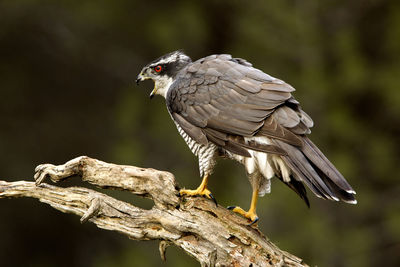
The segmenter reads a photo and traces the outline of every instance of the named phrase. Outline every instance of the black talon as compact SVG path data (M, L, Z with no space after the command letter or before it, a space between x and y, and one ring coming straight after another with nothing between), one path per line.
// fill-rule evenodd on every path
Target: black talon
M213 201L215 204L217 208L218 206L217 201L216 200L210 192L209 196Z
M228 206L227 209L232 210L237 207L235 206Z
M248 226L251 226L256 223L259 219L257 216L256 219L249 224Z

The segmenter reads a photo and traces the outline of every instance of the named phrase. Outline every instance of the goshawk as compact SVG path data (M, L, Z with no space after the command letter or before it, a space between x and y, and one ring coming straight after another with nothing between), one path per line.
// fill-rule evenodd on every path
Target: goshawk
M233 211L243 215L252 222L257 221L256 208L258 196L262 196L271 191L271 178L276 177L293 190L309 205L304 184L319 198L356 204L355 192L342 175L315 145L307 137L313 124L312 120L301 108L298 101L290 94L295 90L292 86L257 69L244 59L236 58L226 54L213 55L193 61L181 51L175 51L153 61L144 67L137 78L137 83L150 78L156 83L150 97L160 95L165 98L168 111L178 130L191 150L199 159L200 176L204 178L196 190L181 190L179 194L188 196L199 195L214 199L207 187L208 179L212 172L218 157L230 158L244 165L253 190L250 208L247 212L239 207L231 207Z

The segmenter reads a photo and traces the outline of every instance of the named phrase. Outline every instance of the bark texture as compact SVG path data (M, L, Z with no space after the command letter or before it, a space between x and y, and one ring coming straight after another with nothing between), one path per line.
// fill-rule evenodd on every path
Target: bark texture
M180 198L174 175L163 171L107 163L84 156L80 156L62 165L43 164L36 167L35 176L36 183L25 181L12 182L0 181L0 198L32 197L50 205L54 208L63 212L71 213L81 216L81 222L89 221L95 224L100 228L119 232L135 240L160 240L159 248L161 257L165 261L165 253L168 246L173 244L181 248L187 253L199 261L202 266L308 266L299 258L281 250L267 239L258 229L256 225L249 226L247 220L221 206L217 206L210 200L199 197L190 197ZM90 189L78 187L62 188L43 183L44 179L48 177L55 183L74 175L79 175L85 181L103 188L111 188L130 191L131 193L149 198L154 201L154 206L149 210L139 208Z

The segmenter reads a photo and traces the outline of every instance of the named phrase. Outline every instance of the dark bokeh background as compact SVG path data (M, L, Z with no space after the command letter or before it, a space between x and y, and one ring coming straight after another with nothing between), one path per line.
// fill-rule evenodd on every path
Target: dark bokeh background
M42 162L60 164L76 156L86 155L110 162L168 170L175 174L181 186L194 187L199 183L197 161L186 146L168 115L162 98L147 99L153 84L147 82L137 88L132 83L143 65L165 53L182 48L194 59L214 53L228 53L247 59L260 69L297 87L296 97L315 122L316 126L311 137L335 164L357 191L359 205L326 202L311 196L311 210L307 209L297 196L277 181L273 182L272 194L260 199L258 211L261 220L259 226L278 246L297 255L313 266L400 266L400 144L400 2L396 0L310 1L291 0L255 1L134 1L130 0L98 1L70 1L8 0L0 3L0 180L32 180L34 167ZM81 225L77 216L61 213L35 200L29 199L4 200L0 201L0 266L161 266L157 242L136 242L118 234L98 229L90 223ZM237 204L248 207L251 190L242 167L230 161L221 161L211 180L211 189L221 205ZM197 266L196 262L177 248L170 248L167 253L168 261L164 266ZM143 207L150 207L151 203L121 192L108 192ZM77 178L60 186L82 185Z

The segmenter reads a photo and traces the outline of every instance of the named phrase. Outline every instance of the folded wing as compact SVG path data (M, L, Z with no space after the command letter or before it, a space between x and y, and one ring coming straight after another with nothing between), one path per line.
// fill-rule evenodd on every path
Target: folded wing
M167 97L167 103L168 109L174 119L191 138L201 144L213 143L229 152L243 156L250 157L249 150L259 151L279 155L293 172L294 181L289 186L299 194L305 192L297 182L303 182L319 197L332 200L341 200L355 204L354 191L337 169L307 137L313 124L312 119L303 111L298 103L291 94L295 89L288 84L278 79L274 78L251 66L251 64L241 59L235 59L228 55L213 55L192 63L188 68L181 72L169 91ZM248 138L259 136L266 137L271 140L270 144L262 144L255 142L247 142Z

